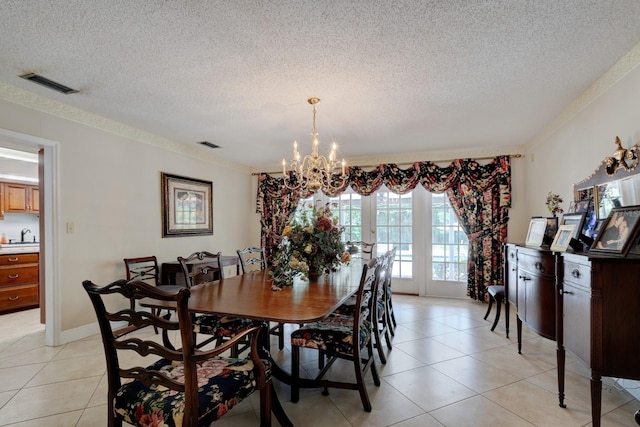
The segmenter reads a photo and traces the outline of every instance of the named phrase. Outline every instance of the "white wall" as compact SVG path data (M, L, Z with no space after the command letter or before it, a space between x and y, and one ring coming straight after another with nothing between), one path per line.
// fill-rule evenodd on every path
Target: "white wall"
M536 215L548 215L545 203L547 192L552 191L564 197L563 207L565 211L573 197L573 189L572 185L590 176L604 158L613 154L616 148L615 137L619 136L625 149L640 142L640 96L640 67L636 67L607 91L595 99L574 117L546 139L530 147L527 154L525 191L526 197L526 212L529 216Z
M95 314L80 283L87 278L101 285L125 276L122 258L155 254L160 261L173 261L179 255L187 255L198 250L220 251L231 256L237 248L256 243L256 227L248 227L249 222L254 222L254 195L250 193L252 178L248 170L235 166L222 165L211 155L194 156L189 153L183 154L114 134L0 99L0 128L55 141L59 143L58 186L58 241L59 276L60 302L61 330L65 331L95 323ZM160 172L213 181L213 194L214 236L162 238ZM67 234L65 225L68 221L74 223L75 233Z

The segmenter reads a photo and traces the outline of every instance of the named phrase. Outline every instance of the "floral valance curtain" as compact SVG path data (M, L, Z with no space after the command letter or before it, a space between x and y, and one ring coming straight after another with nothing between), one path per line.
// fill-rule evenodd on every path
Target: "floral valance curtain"
M446 192L458 218L469 239L467 295L474 299L485 301L489 297L485 292L487 286L503 284L503 269L502 244L506 242L508 214L511 200L511 176L509 156L499 156L483 165L472 159L457 159L444 168L432 162L417 162L405 170L394 164L382 164L367 172L359 167L350 167L346 184L327 196L338 196L349 186L357 193L364 196L374 194L383 184L391 191L397 194L405 194L413 190L417 185L421 185L428 191L437 193ZM274 250L285 223L293 213L300 197L306 197L284 187L282 178L275 178L265 174L259 174L257 206L262 225L262 243L268 255Z

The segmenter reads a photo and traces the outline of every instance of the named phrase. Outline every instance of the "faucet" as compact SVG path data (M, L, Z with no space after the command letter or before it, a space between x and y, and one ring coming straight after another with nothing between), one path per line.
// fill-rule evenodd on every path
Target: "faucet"
M24 238L26 234L31 232L32 231L28 228L23 228L21 231L21 243L24 243Z

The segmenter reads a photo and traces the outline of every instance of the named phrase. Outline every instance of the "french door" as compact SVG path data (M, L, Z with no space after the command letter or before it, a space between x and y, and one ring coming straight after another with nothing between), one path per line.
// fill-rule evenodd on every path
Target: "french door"
M420 187L405 195L397 195L389 191L383 186L374 195L363 197L349 189L339 196L329 200L337 204L341 223L345 228L344 241L376 242L374 255L379 255L396 246L396 256L393 273L394 280L393 284L394 292L421 295L456 297L463 297L466 292L466 237L457 225L457 221L445 195L433 195Z

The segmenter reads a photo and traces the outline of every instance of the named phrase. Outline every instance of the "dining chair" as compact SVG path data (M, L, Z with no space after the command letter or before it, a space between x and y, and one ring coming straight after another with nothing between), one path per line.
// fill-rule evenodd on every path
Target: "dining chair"
M492 309L494 302L496 303L496 313L494 321L490 330L494 331L498 323L500 316L505 294L505 287L502 285L493 285L486 288L487 292L490 296L487 310L483 319L486 320L490 313Z
M87 279L82 283L96 311L106 357L108 389L107 393L108 427L122 426L124 422L135 426L161 425L169 427L208 426L258 389L260 394L260 424L266 426L271 424L272 387L270 366L258 356L260 325L254 325L240 332L232 339L217 347L207 350L197 350L192 332L192 319L188 309L190 290L184 287L177 291L166 292L140 281L119 280L101 288ZM159 316L142 308L124 309L113 300L116 294L128 299L156 301L171 301L175 306L177 320L172 320L170 315ZM245 338L251 339L251 353L243 359L221 357L223 353ZM162 330L163 342L145 335L143 330L152 326ZM175 347L168 335L177 336Z
M370 243L362 241L355 241L351 242L348 242L346 246L346 250L350 253L352 258L372 259L374 254L374 248L376 243Z
M384 352L382 340L384 336L388 351L392 349L389 323L387 313L387 305L386 284L391 272L388 265L392 262L391 258L393 255L391 250L380 257L380 270L376 302L375 307L376 310L374 316L376 320L373 330L374 334L374 346L377 350L381 363L386 365L386 356Z
M376 299L380 270L380 259L375 258L363 265L359 287L356 294L356 302L354 315L350 316L338 314L332 314L320 321L306 324L291 334L292 365L291 386L291 400L296 403L299 399L300 359L300 348L304 347L319 350L318 368L321 370L314 380L323 380L323 394L328 395L328 387L336 388L358 390L365 411L369 413L372 409L364 378L365 374L370 370L376 387L380 385L380 381L375 364L372 340ZM323 379L336 359L350 360L353 364L356 379L355 383ZM328 359L325 364L325 355Z
M160 272L158 262L156 256L142 256L144 257L128 258L123 259L125 266L127 280L136 280L144 282L162 290L169 291L178 290L179 287L168 285L164 285L160 283ZM130 300L131 305L131 309L134 309L135 299ZM160 309L154 309L156 314L160 314Z
M388 329L392 336L395 336L395 329L397 326L395 315L393 310L392 287L393 267L396 255L397 249L398 248L394 247L389 251L389 261L387 267L387 273L385 276L385 281L379 286L383 286L385 297L385 310Z
M243 249L238 249L237 252L243 275L244 274L254 271L265 270L267 267L264 248L251 246ZM278 348L283 351L284 347L284 323L274 323L269 328L270 335L278 336Z
M224 278L224 272L220 263L221 251L215 254L205 251L193 253L187 257L176 257L182 269L187 287L212 283L216 283ZM234 337L241 331L257 322L250 319L246 319L229 316L208 314L193 316L194 333L212 336L196 345L200 348L214 341L219 344ZM232 348L232 357L237 357L239 353L249 348L249 344L245 339Z

